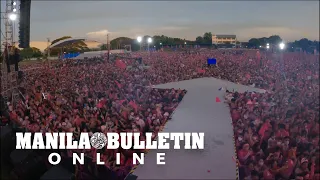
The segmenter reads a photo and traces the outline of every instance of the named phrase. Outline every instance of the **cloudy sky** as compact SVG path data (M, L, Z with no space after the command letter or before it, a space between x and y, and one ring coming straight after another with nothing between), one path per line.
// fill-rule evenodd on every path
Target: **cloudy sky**
M253 37L262 37L277 34L287 41L298 39L305 37L314 40L319 40L319 1L284 1L280 2L276 1L227 1L223 2L215 1L162 1L158 2L146 1L123 1L119 2L105 1L46 1L32 0L31 15L31 41L39 43L44 43L48 37L54 39L67 35L75 37L87 37L101 40L106 38L106 34L109 32L112 39L121 36L131 37L133 38L139 35L164 35L194 40L198 35L202 35L205 32L211 32L214 34L235 34L240 41L245 41ZM1 9L4 9L4 1L1 1Z

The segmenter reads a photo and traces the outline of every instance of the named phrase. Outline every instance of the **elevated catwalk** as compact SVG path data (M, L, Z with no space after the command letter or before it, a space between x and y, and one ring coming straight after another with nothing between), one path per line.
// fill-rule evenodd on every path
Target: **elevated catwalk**
M170 83L155 86L157 88L165 88L186 89L188 92L172 116L172 120L168 122L163 132L205 132L205 150L151 150L145 157L145 165L139 165L133 173L133 175L138 176L137 180L148 179L148 180L155 179L236 179L236 165L232 159L234 152L233 133L230 113L227 104L223 103L225 91L219 91L220 86L231 90L233 89L240 92L249 91L263 92L265 91L213 78L202 78ZM166 165L156 165L156 153L161 152L166 153L165 159ZM216 97L220 98L222 102L216 103Z

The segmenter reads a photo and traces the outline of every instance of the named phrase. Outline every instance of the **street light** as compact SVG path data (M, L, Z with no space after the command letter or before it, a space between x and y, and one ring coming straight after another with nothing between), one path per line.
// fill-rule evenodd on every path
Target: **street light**
M162 45L161 41L160 44L161 45Z
M13 2L14 7L16 4L16 2Z
M150 36L147 40L148 44L148 52L149 50L149 46L151 42L152 44L152 38Z
M269 49L269 45L267 45L266 48Z
M184 42L185 45L188 43Z
M15 13L11 13L9 16L9 19L13 21L15 21L17 19L17 15Z
M139 36L138 35L137 40L140 45L140 50L141 52L141 48L142 42L141 44L142 40L142 38L143 37Z
M283 42L279 44L279 47L282 51L285 47L285 44Z
M141 43L142 39L141 35L140 37L139 35L137 38L138 43Z

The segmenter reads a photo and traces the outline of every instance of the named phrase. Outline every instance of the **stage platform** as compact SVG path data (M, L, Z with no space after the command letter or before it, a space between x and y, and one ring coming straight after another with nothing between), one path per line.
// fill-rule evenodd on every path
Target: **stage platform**
M179 89L187 89L187 93L173 114L172 119L166 125L163 132L205 132L205 150L151 150L145 157L145 164L138 166L132 174L138 176L137 180L148 179L148 180L157 179L236 179L236 165L232 158L235 154L233 139L233 132L231 123L231 119L229 107L223 102L224 98L225 90L219 91L221 87L241 92L248 91L265 92L262 90L213 78L201 78L158 85L154 88L163 88L168 89L172 88ZM156 152L166 153L165 159L166 165L156 165ZM216 97L220 97L221 103L216 102Z

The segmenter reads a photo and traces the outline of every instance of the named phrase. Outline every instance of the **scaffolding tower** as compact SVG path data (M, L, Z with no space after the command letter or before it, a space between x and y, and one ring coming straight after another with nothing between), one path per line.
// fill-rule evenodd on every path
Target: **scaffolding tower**
M14 12L14 8L17 11L17 8L14 7L19 5L17 3L18 0L6 0L6 4L5 11L1 13L1 25L3 22L4 26L4 33L1 28L1 54L2 59L1 68L1 88L0 90L2 95L6 101L10 101L10 99L13 106L18 99L19 99L20 93L18 89L18 72L14 71L13 67L9 64L10 72L8 72L7 67L6 60L11 54L10 52L14 50L15 46L14 35L15 29L15 25L18 21L18 19L14 20L9 19L11 14L12 16L12 13L18 13Z

